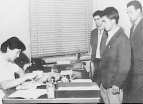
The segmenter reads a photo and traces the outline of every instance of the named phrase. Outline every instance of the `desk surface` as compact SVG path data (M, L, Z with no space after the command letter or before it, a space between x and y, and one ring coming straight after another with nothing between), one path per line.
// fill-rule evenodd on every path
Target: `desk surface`
M98 97L84 98L60 98L48 99L46 94L41 96L37 99L30 99L16 98L9 98L8 96L14 92L16 91L14 90L10 90L10 92L9 90L5 96L4 96L3 100L3 104L17 104L21 103L19 104L24 103L88 103L86 104L93 103L99 103L100 101L100 94L97 93L96 96Z
M100 99L100 97L98 98L63 98L49 99L45 98L31 99L21 99L19 98L20 99L16 98L11 99L13 98L8 98L8 95L6 95L3 99L3 104L11 104L26 103L88 103L86 104L93 103L99 103Z
M14 98L9 98L8 96L14 92L16 91L14 90L10 90L10 92L9 90L5 96L4 96L3 100L3 104L16 104L21 103L19 104L24 103L88 103L86 104L93 103L99 103L100 101L100 95L101 97L100 93L99 96L97 93L97 97L87 98L62 98L48 99L46 94L44 95L43 95L37 99L30 99ZM88 74L85 70L81 71L82 70L78 70L73 73L77 75L77 79L78 78L86 79L89 78Z

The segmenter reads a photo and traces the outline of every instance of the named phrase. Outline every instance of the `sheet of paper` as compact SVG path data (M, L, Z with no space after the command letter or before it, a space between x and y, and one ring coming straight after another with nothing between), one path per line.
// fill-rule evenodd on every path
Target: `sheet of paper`
M75 80L71 80L71 82L92 82L92 80L90 79L73 79Z
M59 87L58 90L100 90L98 86L99 85L95 85L91 86L83 86L77 87L79 86L75 87Z
M60 75L72 75L73 73L73 71L71 70L64 70L62 71L61 71Z
M31 89L36 89L38 87L36 86L41 86L43 84L38 82L32 81L28 81L30 82L25 82L21 85L19 85L15 88L18 90L22 90Z
M58 60L57 63L59 65L67 64L71 64L71 61L69 60Z
M32 99L37 99L38 97L47 93L47 90L45 89L31 89L27 90L18 90L10 95L8 96L13 98L14 97L18 97Z

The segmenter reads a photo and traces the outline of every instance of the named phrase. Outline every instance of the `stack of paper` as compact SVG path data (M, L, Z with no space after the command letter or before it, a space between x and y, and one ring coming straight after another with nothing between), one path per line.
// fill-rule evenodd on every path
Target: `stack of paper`
M73 73L73 71L71 70L62 70L60 74L61 75L72 75Z
M36 99L42 95L46 94L46 89L30 89L28 90L18 90L10 95L8 96L11 97L18 97L30 99Z
M71 82L92 82L92 80L90 79L73 79L75 80L71 80Z
M15 88L18 90L22 90L31 89L36 89L38 87L36 86L41 86L43 84L41 83L31 81L29 82L25 82L21 85L19 85Z
M83 86L71 87L59 87L58 90L100 90L98 86L96 85L92 85L94 86Z
M69 60L60 60L56 62L58 65L71 64L71 61Z

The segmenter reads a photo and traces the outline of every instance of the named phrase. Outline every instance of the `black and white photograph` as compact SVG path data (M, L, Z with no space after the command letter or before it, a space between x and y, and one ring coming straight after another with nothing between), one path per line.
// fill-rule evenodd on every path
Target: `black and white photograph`
M0 0L0 104L68 104L106 104L143 103L143 0Z

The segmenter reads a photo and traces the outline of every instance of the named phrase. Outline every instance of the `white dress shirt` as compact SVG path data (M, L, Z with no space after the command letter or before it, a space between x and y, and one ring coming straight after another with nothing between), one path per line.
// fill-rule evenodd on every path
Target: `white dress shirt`
M15 79L14 73L18 71L19 70L19 66L13 63L6 61L1 55L1 51L0 54L0 82L7 80L10 80ZM0 87L0 104L4 104L2 103L2 99L4 96L5 95L2 89Z
M120 28L121 27L117 27L117 28L113 30L108 32L108 39L107 37L106 46L110 40L113 36Z
M96 58L101 58L100 53L100 45L103 33L104 29L105 28L99 29L98 27L98 40L96 52Z

